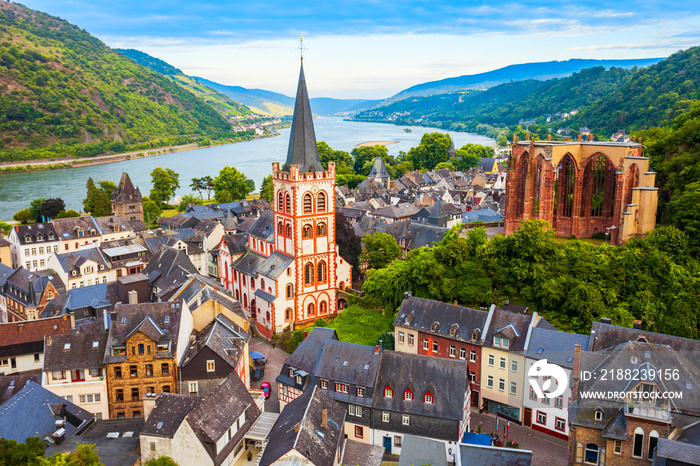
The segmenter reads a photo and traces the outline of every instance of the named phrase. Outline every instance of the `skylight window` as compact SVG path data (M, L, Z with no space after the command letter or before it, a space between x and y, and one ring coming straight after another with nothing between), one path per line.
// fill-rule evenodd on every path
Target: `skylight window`
M169 324L170 316L165 316L164 321L167 325L168 322Z
M95 348L97 348L99 345L99 341L93 341L92 347Z
M161 429L163 425L163 422L158 422L156 427L157 429Z
M538 355L542 354L543 350L543 348L538 348L537 353Z
M71 344L69 343L65 343L64 346L64 350L69 350L71 346Z

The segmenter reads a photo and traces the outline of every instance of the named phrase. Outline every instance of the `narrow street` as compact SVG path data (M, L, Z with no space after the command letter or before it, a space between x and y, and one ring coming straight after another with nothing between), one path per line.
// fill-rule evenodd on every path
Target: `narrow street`
M268 412L280 413L276 379L279 374L285 359L290 355L279 348L273 348L270 344L259 338L254 338L250 340L249 351L258 351L265 355L267 362L265 366L265 373L261 380L251 382L251 388L259 389L263 381L269 382L271 386L271 396L265 403L265 410Z

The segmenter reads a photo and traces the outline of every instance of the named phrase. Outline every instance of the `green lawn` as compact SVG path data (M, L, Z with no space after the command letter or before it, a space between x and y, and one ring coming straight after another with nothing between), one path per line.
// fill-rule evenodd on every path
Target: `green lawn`
M596 245L601 245L606 243L606 241L601 239L585 238L578 238L578 240L589 244ZM570 238L559 237L555 237L556 242L564 243L571 240L570 239Z
M334 328L338 334L339 340L366 345L375 345L379 335L385 332L393 332L393 327L394 315L391 313L385 316L379 311L372 309L367 309L357 304L355 304L342 311L329 325L330 328Z

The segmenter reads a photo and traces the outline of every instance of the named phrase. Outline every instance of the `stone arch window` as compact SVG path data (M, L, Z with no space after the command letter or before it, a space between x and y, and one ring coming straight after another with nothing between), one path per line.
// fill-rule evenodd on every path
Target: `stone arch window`
M322 314L326 314L328 311L327 306L327 302L325 301L321 301L319 305L319 313Z
M537 160L534 173L533 180L534 185L533 186L533 216L538 217L541 209L541 195L542 181L544 165L544 159L540 156Z
M313 229L311 225L307 224L303 226L302 231L302 238L306 239L313 238Z
M584 462L587 464L592 464L597 465L599 457L599 448L596 444L590 443L585 446L585 453Z
M650 432L649 439L648 451L647 455L647 459L651 460L653 459L654 451L656 448L658 444L659 434L656 430L654 430Z
M306 193L303 197L303 209L304 213L311 213L312 211L312 197L310 193Z
M286 321L290 321L292 320L293 312L291 308L287 308L285 311L285 319Z
M632 199L633 189L639 186L639 170L636 164L632 164L628 170L627 175L627 187L625 195L625 206L626 206L632 203Z
M316 235L319 236L325 236L327 233L327 227L325 222L320 222L316 227Z
M515 181L516 185L515 189L517 202L515 208L517 218L521 218L524 212L524 204L525 200L527 179L529 168L529 155L525 152L521 157L516 168Z
M309 303L307 307L307 316L314 316L315 314L315 307L314 303Z
M288 284L286 287L286 296L289 300L290 299L293 297L293 286L292 284Z
M264 279L261 278L260 287L260 289L264 290L265 288L265 284Z
M287 213L291 213L291 198L289 194L286 194L285 199L285 210Z
M345 288L345 283L342 281L341 281L338 286L340 290L344 290Z
M320 212L325 212L326 210L326 194L323 192L319 192L317 198L317 211Z
M282 192L280 191L278 194L278 210L281 212L285 211L284 210L284 197Z
M235 295L236 300L240 302L240 294L239 290L236 290Z
M291 237L292 236L292 232L291 225L287 224L286 227L286 235L287 237Z
M602 217L611 217L615 194L615 168L611 161L604 155L600 154L592 157L586 164L583 173L583 178L581 206L581 216Z
M576 167L573 159L568 153L562 160L557 167L555 184L554 203L554 210L557 216L568 217L572 217L574 199L573 199L576 174Z
M244 294L243 297L243 302L244 308L247 308L248 306L248 300L247 295Z
M327 276L327 267L325 261L322 261L318 263L317 270L317 282L322 283L326 282Z
M309 285L313 284L314 280L314 268L313 264L310 262L305 265L305 271L304 275L305 279L305 284Z
M642 457L643 450L644 444L644 431L641 427L637 427L634 432L633 443L633 457L638 457L638 458Z
M251 299L251 303L250 301L251 307L251 318L254 320L256 320L257 316L257 312L259 311L256 306L256 299Z
M285 233L285 231L283 223L281 222L282 221L278 222L278 234L280 235L284 235Z

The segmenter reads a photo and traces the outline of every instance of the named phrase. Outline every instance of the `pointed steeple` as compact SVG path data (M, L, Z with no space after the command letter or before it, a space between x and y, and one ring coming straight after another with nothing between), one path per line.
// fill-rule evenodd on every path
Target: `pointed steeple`
M319 171L324 171L320 161L316 141L312 114L306 84L303 67L303 59L302 59L295 105L292 123L290 139L287 157L284 169L289 170L289 165L298 165L300 173Z
M453 159L456 155L456 149L455 151L454 141L451 139L450 147L448 153L448 160L449 160Z

